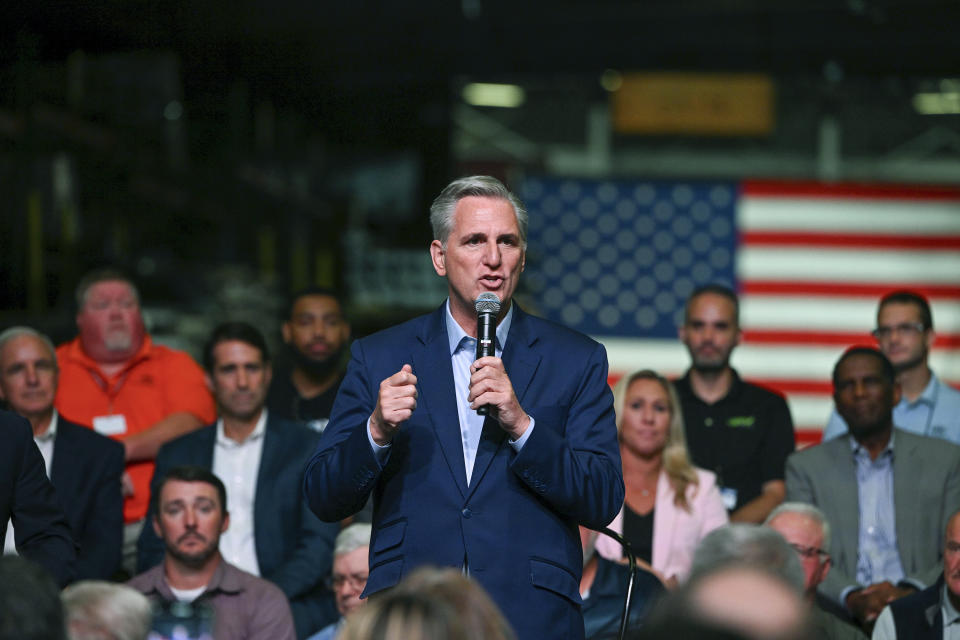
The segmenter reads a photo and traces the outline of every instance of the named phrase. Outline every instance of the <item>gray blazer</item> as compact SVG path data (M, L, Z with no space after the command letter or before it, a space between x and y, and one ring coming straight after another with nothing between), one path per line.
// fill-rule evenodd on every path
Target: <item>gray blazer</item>
M946 523L952 513L960 509L960 447L943 441L894 429L894 500L897 541L905 576L929 586L935 582L942 568L943 537ZM826 513L832 532L831 553L833 568L819 588L822 593L838 602L844 588L856 584L859 529L858 489L855 465L848 437L840 437L795 453L788 458L786 468L787 500L814 504Z

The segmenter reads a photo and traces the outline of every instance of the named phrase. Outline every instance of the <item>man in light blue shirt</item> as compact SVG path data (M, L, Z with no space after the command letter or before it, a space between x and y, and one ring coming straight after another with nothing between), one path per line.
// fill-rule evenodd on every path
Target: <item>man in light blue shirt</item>
M960 445L960 392L943 382L933 373L928 364L928 356L935 339L930 305L922 295L910 291L896 291L883 297L878 310L877 328L872 332L881 350L894 365L902 394L893 411L893 419L897 427L914 433L944 439ZM823 434L824 441L848 432L847 424L834 407Z

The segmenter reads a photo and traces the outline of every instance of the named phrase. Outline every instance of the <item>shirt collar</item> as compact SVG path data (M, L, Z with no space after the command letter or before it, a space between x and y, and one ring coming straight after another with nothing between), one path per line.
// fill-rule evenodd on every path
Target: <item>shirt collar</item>
M96 370L106 381L107 377L102 374L99 363L94 360L84 351L79 335L73 342L67 344L67 348L64 351L63 356L67 359L71 360L90 370ZM121 371L116 374L113 378L117 378L123 375L136 364L143 360L150 358L152 354L152 340L149 334L145 334L141 345L137 352L133 355ZM58 358L61 356L58 352Z
M454 354L464 338L472 339L454 319L450 310L450 303L448 298L445 304L445 319L450 355ZM497 346L502 351L506 341L512 321L514 308L511 303L508 311L503 319L498 325L496 331Z
M949 597L948 588L945 582L944 582L941 593L941 606L942 614L944 617L944 626L957 622L960 617L960 613L953 605Z
M912 406L922 403L932 407L936 404L937 388L940 383L936 375L931 371L931 377L920 396L913 402L909 402L904 395L901 401L902 402Z
M58 418L58 413L56 409L53 409L51 420L47 429L43 434L34 437L35 441L42 442L52 441L56 437Z
M216 425L216 441L217 445L225 447L233 447L240 446L255 441L264 435L268 409L264 406L261 411L260 416L254 429L243 442L238 442L226 436L224 429L223 418L218 418Z
M869 454L865 448L860 445L854 437L850 434L849 438L851 449L855 456L861 454L861 452L869 458ZM893 456L895 435L895 429L892 429L888 443L877 459L886 455Z

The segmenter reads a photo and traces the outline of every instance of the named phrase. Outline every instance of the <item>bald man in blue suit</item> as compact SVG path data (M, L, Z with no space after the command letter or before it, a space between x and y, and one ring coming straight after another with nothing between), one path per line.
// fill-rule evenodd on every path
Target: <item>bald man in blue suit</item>
M448 282L449 300L434 312L356 342L328 426L307 469L304 488L312 509L322 520L335 521L359 510L373 493L374 515L366 596L392 586L423 564L462 567L488 591L522 640L584 638L579 587L582 565L578 523L594 529L609 524L623 503L624 491L605 350L598 343L569 329L525 314L511 299L525 260L526 214L521 203L497 181L483 176L455 180L440 194L431 209L433 267ZM477 322L474 300L487 291L504 301L498 317L495 355L474 360ZM487 418L476 414L481 405L491 408Z

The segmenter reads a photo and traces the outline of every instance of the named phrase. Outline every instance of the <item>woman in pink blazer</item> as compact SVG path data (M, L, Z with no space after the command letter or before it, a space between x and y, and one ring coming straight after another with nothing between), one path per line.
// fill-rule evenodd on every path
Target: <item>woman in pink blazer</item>
M713 473L694 467L690 461L685 442L683 420L677 395L671 383L653 371L643 370L623 378L613 390L626 495L624 506L610 525L613 530L624 534L638 558L649 564L667 586L673 586L685 579L689 573L695 548L701 539L712 530L727 523L728 519ZM601 536L596 546L599 555L612 560L620 560L624 556L620 545L611 539Z

